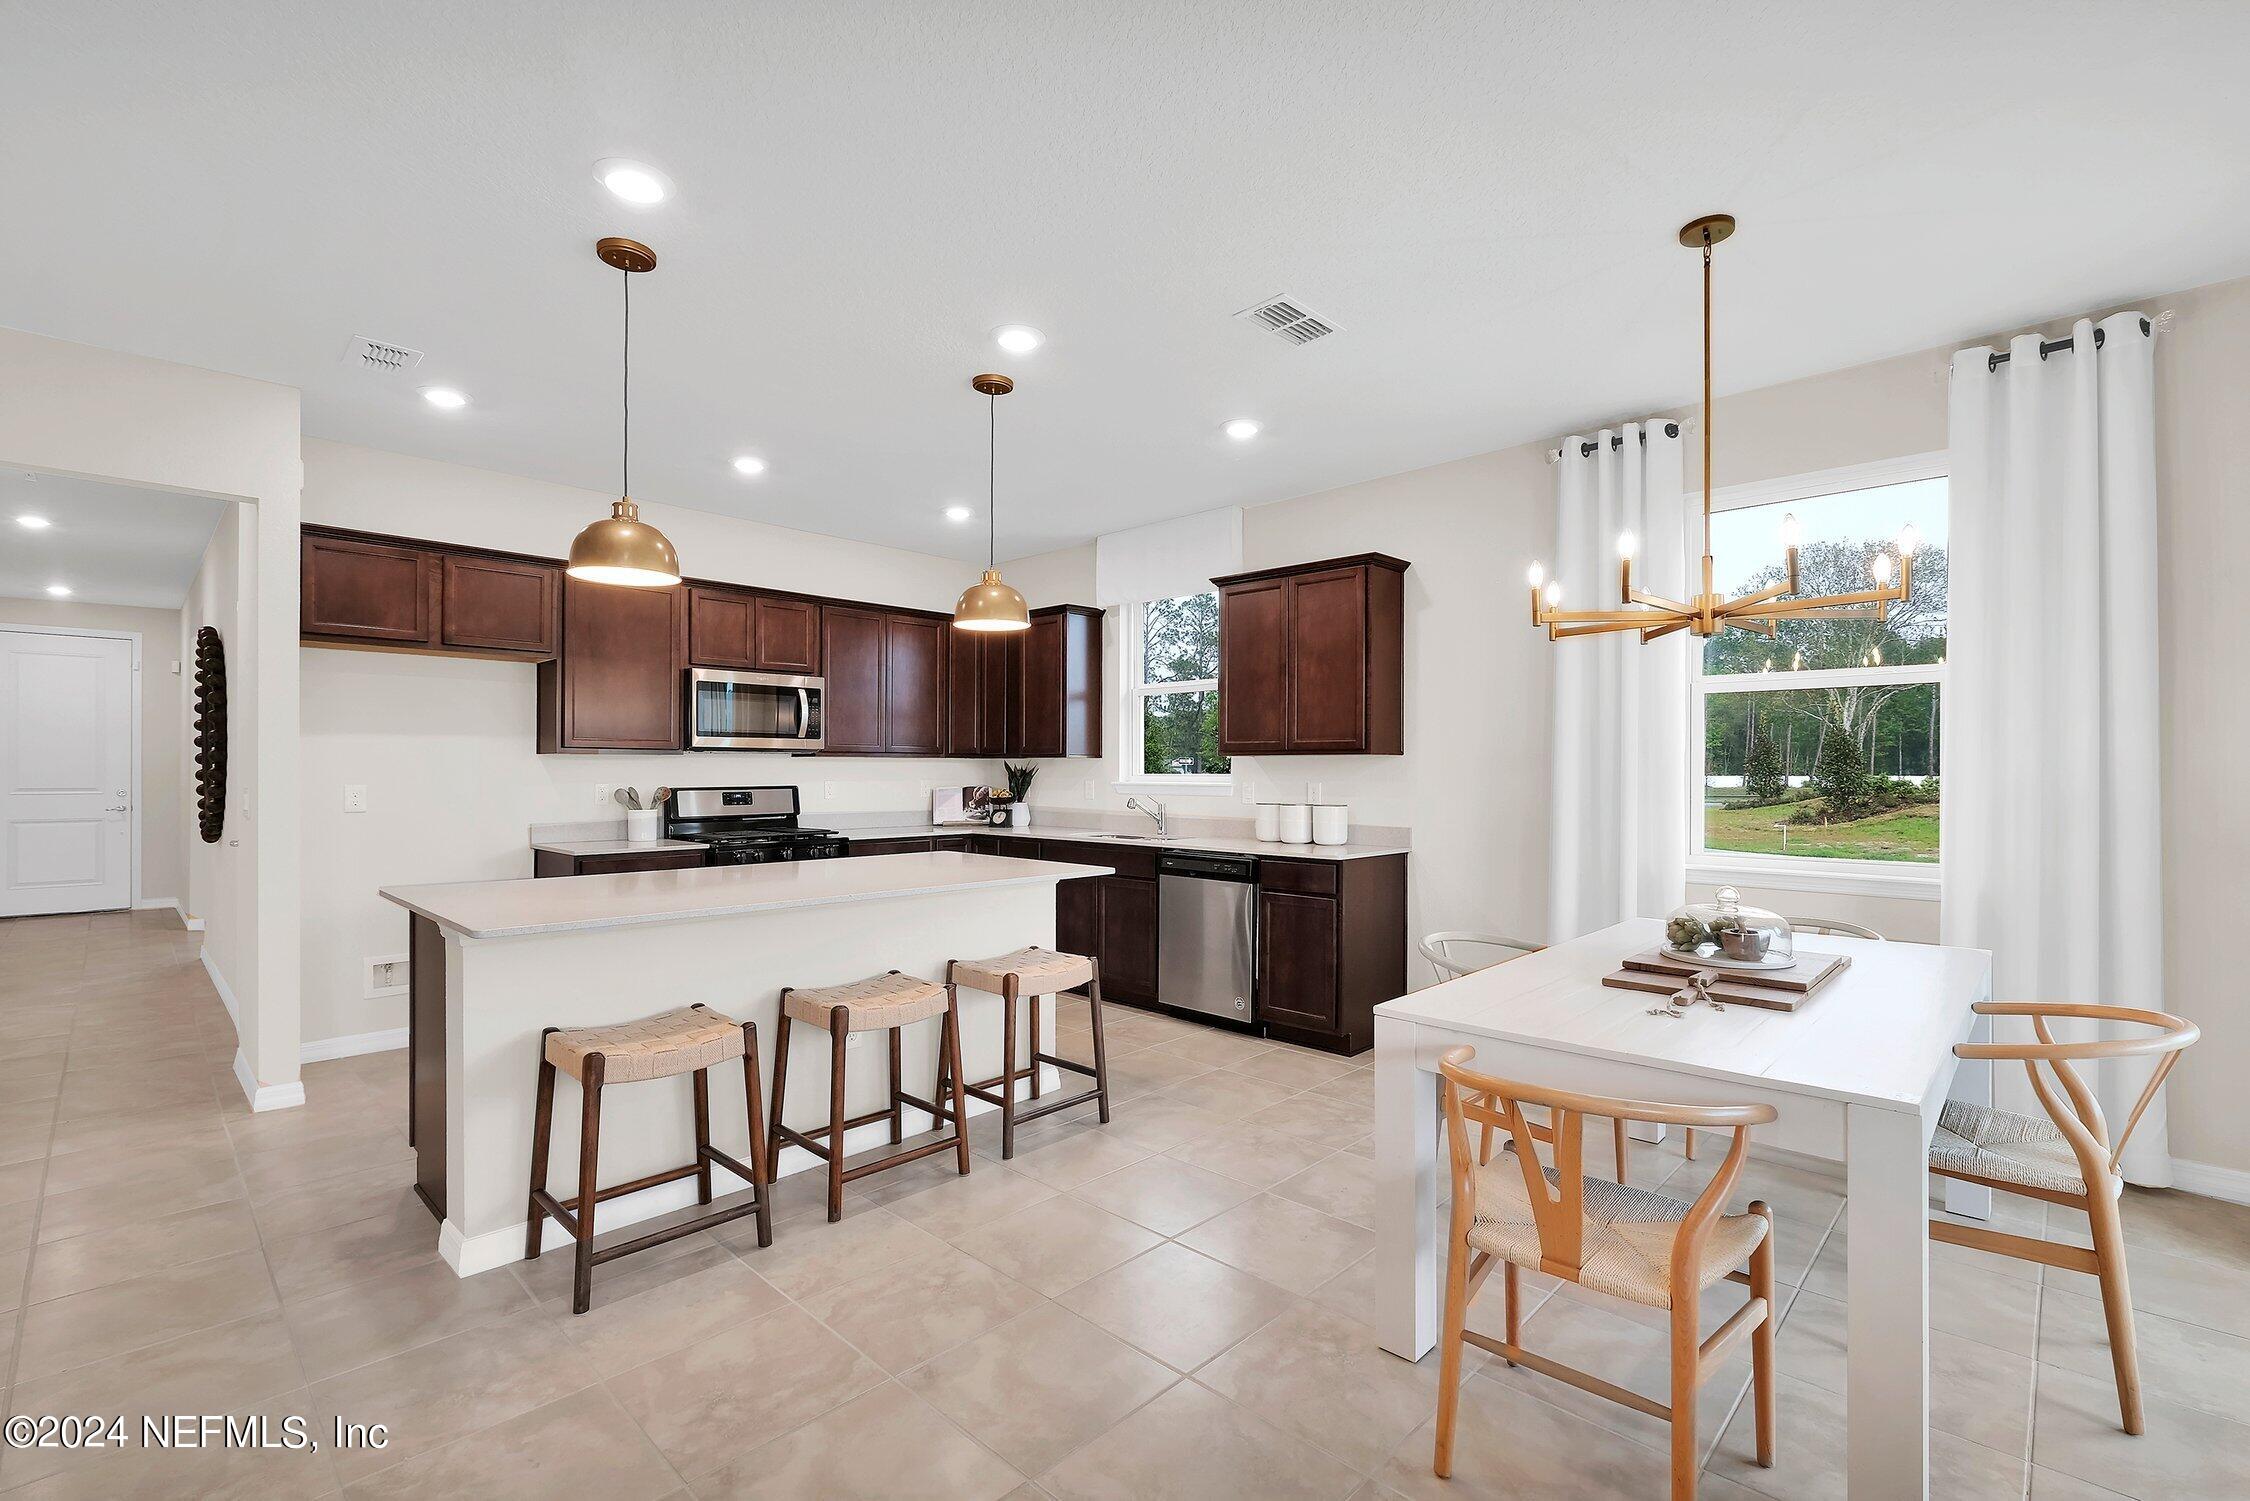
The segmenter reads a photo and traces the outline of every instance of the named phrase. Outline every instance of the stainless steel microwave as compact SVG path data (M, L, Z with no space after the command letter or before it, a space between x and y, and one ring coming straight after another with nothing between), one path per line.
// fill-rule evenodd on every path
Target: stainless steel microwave
M688 748L706 750L771 750L810 752L822 749L822 677L690 668L687 677Z

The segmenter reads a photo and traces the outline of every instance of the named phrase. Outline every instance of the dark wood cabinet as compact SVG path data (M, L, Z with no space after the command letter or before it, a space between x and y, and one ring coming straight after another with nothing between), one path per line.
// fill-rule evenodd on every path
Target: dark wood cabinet
M690 588L689 660L693 665L733 670L817 674L820 660L820 607L813 602L762 595L746 590L699 585Z
M1100 956L1102 937L1102 878L1088 878L1058 882L1056 887L1057 951L1094 956Z
M892 614L886 621L884 685L885 713L885 748L889 753L934 756L943 755L946 694L946 633L952 629L946 621Z
M678 751L684 745L684 673L687 649L688 589L641 589L586 583L566 576L563 586L562 653L539 667L539 749L543 752L614 750Z
M1378 553L1216 578L1221 608L1220 751L1230 754L1403 754L1403 576L1407 563Z
M955 756L1046 758L1102 754L1102 613L1085 606L1063 605L1032 610L1029 630L1009 633L950 631L945 754Z
M943 753L946 717L946 624L942 618L829 605L822 610L824 674L823 721L825 754L937 756Z
M1105 996L1145 1004L1158 1002L1158 888L1155 880L1112 876L1100 878L1101 922L1099 954Z
M307 532L301 536L300 635L337 641L427 647L435 642L438 583L437 555L414 546Z
M823 611L822 628L825 670L823 702L824 754L882 754L886 748L884 736L885 693L884 678L886 624L881 612L830 606Z
M1339 861L1315 861L1260 857L1258 879L1257 1012L1268 1036L1346 1054L1362 1053L1373 1045L1373 1007L1406 991L1406 856L1394 855Z
M702 867L707 864L708 851L699 848L695 850L665 850L608 854L581 854L544 850L534 850L535 878L624 873L628 872Z
M948 687L946 702L945 753L950 756L999 757L1007 754L1007 704L1009 689L1009 638L1008 634L947 629Z
M447 554L442 561L439 637L446 647L543 658L553 656L559 648L562 570L551 564L469 554Z
M854 857L932 851L937 845L933 837L899 837L901 838L849 839L849 854Z

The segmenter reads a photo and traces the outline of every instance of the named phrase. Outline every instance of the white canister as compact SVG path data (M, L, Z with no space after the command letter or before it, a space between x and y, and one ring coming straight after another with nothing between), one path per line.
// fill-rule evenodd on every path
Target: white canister
M1281 814L1283 805L1274 803L1258 803L1255 809L1255 838L1263 842L1279 842L1281 838Z
M1317 804L1310 807L1310 830L1313 843L1325 846L1338 846L1348 842L1349 822L1349 806L1341 804Z
M625 815L626 838L631 841L652 841L662 838L662 811L658 809L643 810L628 810Z
M1312 841L1312 810L1308 804L1295 803L1278 805L1278 819L1279 841L1286 844L1306 844Z

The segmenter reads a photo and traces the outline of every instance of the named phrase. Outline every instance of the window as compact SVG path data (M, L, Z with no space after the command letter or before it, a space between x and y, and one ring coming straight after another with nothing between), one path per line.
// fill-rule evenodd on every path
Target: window
M1230 760L1218 752L1219 607L1216 593L1207 592L1138 604L1127 613L1126 716L1122 774L1127 782L1158 782L1183 789L1203 784L1217 789L1229 785Z
M1762 488L1714 515L1712 539L1720 590L1731 597L1776 583L1786 577L1781 518L1794 514L1801 529L1800 593L1843 593L1868 587L1871 563L1910 521L1921 533L1910 600L1891 606L1886 619L1783 621L1773 639L1731 631L1704 641L1693 690L1692 716L1699 810L1693 845L1700 863L1734 871L1933 872L1939 859L1940 766L1947 629L1947 485L1940 460L1923 460Z

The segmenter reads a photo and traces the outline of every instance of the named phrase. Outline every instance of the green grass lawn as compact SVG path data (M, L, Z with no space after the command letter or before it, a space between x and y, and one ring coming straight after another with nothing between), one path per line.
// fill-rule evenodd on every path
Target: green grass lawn
M1939 857L1939 818L1935 805L1919 805L1864 819L1831 825L1793 824L1788 827L1786 853L1799 856L1935 863ZM1706 807L1706 848L1716 850L1777 854L1784 853L1783 832L1774 826L1806 803L1762 808Z

